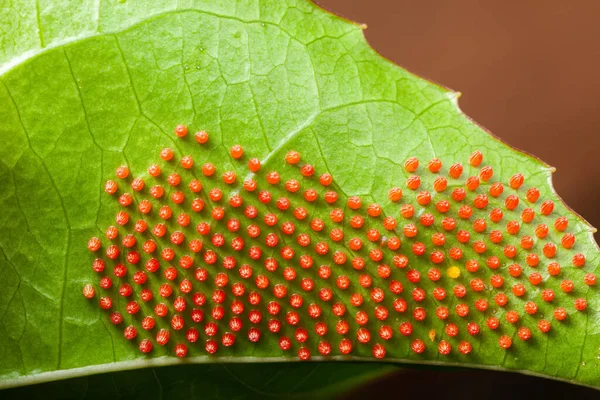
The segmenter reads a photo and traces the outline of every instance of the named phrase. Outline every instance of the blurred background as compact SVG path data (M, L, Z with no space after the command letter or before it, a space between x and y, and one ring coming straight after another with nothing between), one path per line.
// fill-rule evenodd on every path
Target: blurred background
M600 169L597 163L600 137L600 0L561 1L555 0L538 1L528 0L483 1L473 0L450 1L438 0L315 0L323 8L354 21L367 24L366 38L380 54L413 72L462 93L460 105L465 113L509 144L535 155L556 168L553 184L566 203L596 227L600 227ZM600 398L598 392L537 378L487 372L419 370L399 373L352 394L349 398L354 399L390 394L411 395L427 398L444 394L445 399L453 390L474 389L460 392L460 398L518 398L547 393L554 398Z

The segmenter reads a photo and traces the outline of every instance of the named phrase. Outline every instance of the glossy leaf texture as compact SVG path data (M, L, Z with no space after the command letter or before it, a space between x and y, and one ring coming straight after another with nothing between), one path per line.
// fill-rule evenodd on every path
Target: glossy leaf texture
M388 361L507 368L597 387L600 344L595 276L599 252L590 227L562 203L551 187L551 167L500 142L464 116L457 107L458 94L417 77L381 58L366 44L360 27L324 12L308 1L170 2L99 2L90 7L69 2L34 6L29 13L19 13L17 4L1 17L7 26L30 28L4 30L0 91L1 183L0 249L1 385L5 387L100 372L179 363L292 361L309 356L314 360L373 360L374 353ZM120 241L128 233L135 235L140 255L142 241L154 240L161 252L160 270L149 272L154 301L135 301L141 312L119 293L119 286L130 282L138 300L142 288L134 285L133 276L153 255L141 254L142 262L123 259L127 250ZM247 246L243 251L230 244L238 235L225 224L234 215L246 231L251 218L226 202L235 193L257 208L263 234L255 243L265 257L254 258L246 251L255 237L243 236ZM87 248L90 237L102 237L101 255L111 246L104 233L124 208L132 219L118 228L121 258L106 259L107 266L100 275L91 269L94 257ZM231 290L235 282L244 284L243 325L232 346L221 345L233 314ZM201 237L195 225L207 221L228 245L223 248L207 235L191 270L179 261L189 253L188 240ZM162 295L158 287L166 283L180 290L188 311L176 325L173 321L175 295ZM108 296L126 321L115 326L97 304L100 296ZM198 322L201 340L187 344L186 360L175 357L176 344L185 342L188 327ZM141 217L152 227L164 220L167 236L134 231L132 223ZM189 317L195 292L206 296L202 322ZM186 187L195 178L203 182L202 209L192 211L194 191ZM193 214L189 227L157 212L168 204L175 215ZM181 175L183 203L172 201L178 187L165 179L172 172ZM118 261L127 262L128 275L117 278L110 274ZM80 293L87 282L95 286L96 296L88 302ZM138 335L131 343L122 336L126 325L137 326ZM114 197L104 192L107 180L115 180L120 187ZM138 210L143 198L152 202L154 211L147 216ZM194 131L206 131L211 139L203 145L194 140ZM137 349L143 338L155 344L146 356ZM134 194L132 178L144 178L147 187ZM295 223L295 234L280 233L286 218ZM159 346L159 328L171 332L168 345ZM280 259L279 270L265 268L266 256ZM186 137L179 139L173 130L181 123L190 128ZM252 173L246 165L253 156L261 161L261 169ZM286 211L274 203L286 195L294 206ZM155 315L158 302L166 303L169 319ZM121 207L116 198L128 191L133 204ZM170 284L165 273L172 259L177 275ZM300 151L301 163L285 162L290 151ZM99 288L99 277L111 275L112 288ZM115 177L115 170L125 164L131 173L122 179ZM143 330L142 317L154 315L156 325ZM236 258L236 269L223 268L222 261L228 256ZM252 280L240 276L241 264L252 267ZM171 162L158 157L163 148L174 149ZM153 200L151 186L162 185L166 193ZM214 300L222 285L229 294L225 303ZM267 303L280 301L281 314L268 312ZM179 285L185 277L192 282L193 292L184 292ZM243 186L246 179L254 179L259 187L254 193ZM336 228L344 230L344 240L334 241L330 232ZM389 189L402 187L403 199L390 198ZM318 290L331 288L334 300L323 300ZM392 328L392 338L380 338L382 324ZM218 173L209 177L201 167L211 162ZM229 150L240 144L245 154L238 160ZM222 182L224 171L235 172L236 182ZM153 177L147 167L159 164L163 174ZM323 341L332 346L331 354L319 356ZM280 349L282 336L294 343L290 350ZM331 174L332 185L319 183L320 174ZM328 326L328 333L315 334L318 321ZM270 333L272 318L283 324L282 329ZM186 237L182 247L171 235L177 231ZM338 221L330 215L335 207L346 214ZM280 222L270 225L263 217L271 212ZM288 290L281 298L273 290L278 283ZM280 182L269 182L269 171L278 171ZM321 264L331 267L331 276L316 271ZM198 279L195 268L203 268L210 279ZM260 193L269 190L273 201L260 201ZM194 159L194 167L180 164L185 155ZM269 231L277 236L278 243L264 242ZM296 309L301 325L286 319ZM330 252L317 251L314 243L326 243ZM323 231L308 225L316 219L323 221ZM220 206L228 218L218 219L213 212ZM341 275L349 277L349 290L338 282ZM292 179L303 189L297 192L286 185ZM368 229L378 229L380 236L370 241ZM261 302L248 299L248 292L260 293ZM400 212L407 203L415 208L414 214ZM329 205L327 191L334 191L338 198ZM207 262L207 252L212 251L219 263ZM285 267L294 269L295 280L285 276ZM217 187L223 196L212 198L209 190ZM374 216L369 204L379 204L381 212ZM250 334L249 325L260 331L260 340ZM339 314L333 304L343 304L348 312ZM564 308L567 318L556 317L556 308ZM291 212L301 206L309 219ZM446 297L433 295L437 287L447 291ZM344 253L348 259L337 263L335 253ZM470 240L460 241L460 231L469 232ZM390 238L399 238L400 247L389 246ZM457 162L462 164L461 175L450 167ZM269 285L258 284L258 276L268 277ZM456 188L464 188L464 199L454 195ZM284 246L299 256L284 257ZM163 255L166 248L173 248L175 258ZM478 324L479 334L469 330L469 323ZM497 207L504 214L498 219L491 215ZM314 167L314 175L303 170L307 163ZM543 319L552 329L537 329ZM539 191L539 199L529 194L532 187ZM314 188L313 201L303 192ZM499 328L488 328L497 317ZM311 247L299 234L309 235ZM507 304L496 297L504 292ZM448 212L438 202L448 201Z
M227 399L256 399L273 398L300 399L309 397L317 399L325 399L342 395L359 386L400 370L392 365L377 367L371 363L324 363L225 364L219 363L197 365L191 364L123 371L79 377L4 390L2 398L37 398L42 397L46 399L120 399L124 398L165 399L196 398Z

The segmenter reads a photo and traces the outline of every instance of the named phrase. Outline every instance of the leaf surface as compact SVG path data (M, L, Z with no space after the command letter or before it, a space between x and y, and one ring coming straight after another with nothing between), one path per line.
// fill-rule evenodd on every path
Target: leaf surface
M365 42L361 27L329 15L306 1L275 2L139 2L79 4L71 2L32 5L14 3L3 16L0 100L1 163L0 268L0 339L0 386L7 387L90 373L185 362L173 356L174 342L184 342L184 332L173 332L169 346L156 346L146 357L136 348L143 337L155 340L158 328L169 329L169 320L160 320L150 333L139 328L142 316L153 313L154 302L143 304L141 313L133 317L125 314L126 300L118 295L119 279L107 293L115 299L114 309L126 315L124 323L115 327L96 303L103 291L96 285L102 275L94 274L87 244L91 236L103 237L103 253L108 243L103 234L121 208L103 189L120 165L128 165L132 176L148 180L146 191L133 194L132 220L141 217L135 206L148 195L151 179L146 168L159 162L165 173L179 172L186 184L195 177L204 179L206 208L186 231L187 239L198 236L194 228L215 207L206 194L213 186L224 190L224 201L238 191L259 208L261 217L270 211L297 224L296 234L279 238L298 253L316 254L297 243L297 234L306 231L311 218L321 218L327 227L311 239L328 243L332 251L308 270L299 267L298 257L290 262L298 271L298 280L288 284L283 276L284 262L275 273L241 252L237 263L251 263L255 274L246 288L253 291L256 274L267 275L272 286L262 292L262 337L255 345L246 340L247 320L234 346L206 356L203 339L189 348L188 361L201 363L217 361L293 361L300 346L309 349L315 360L320 339L307 312L308 303L320 304L329 331L324 338L334 346L328 360L370 360L383 323L393 328L393 337L385 343L387 361L507 368L598 387L597 360L600 348L597 287L584 284L584 275L595 272L599 253L590 226L564 206L551 187L551 167L500 142L465 117L457 107L458 94L423 80L382 59ZM268 333L266 303L276 300L271 289L276 284L289 285L288 295L301 291L299 279L311 277L318 285L306 294L300 312L310 339L284 353L277 344L281 336L294 337L296 328L285 323L285 313L292 310L286 297L280 317L285 326L279 335ZM381 278L368 252L383 243L367 241L367 226L402 239L402 248L385 252L383 261L392 267L391 278ZM281 184L272 187L273 202L266 206L241 188L244 178L253 177L261 188L270 188L265 175L274 169L281 174ZM350 331L345 337L334 332L338 321L330 304L318 298L318 289L332 287L337 301L346 305ZM417 205L418 192L405 188L411 174L403 164L410 157L418 157L422 188L432 193L432 204ZM356 340L359 329L351 295L362 294L372 340L366 346ZM450 194L486 166L493 167L493 178L467 193L466 200L455 201ZM440 223L449 214L458 221L439 250L446 256L439 264L432 262L432 234L445 232ZM284 195L306 208L310 216L305 222L277 210L274 200ZM289 150L301 151L302 161L314 165L316 177L304 177L283 159ZM345 209L344 242L332 243L328 233L337 226L328 216L334 206ZM300 193L288 194L283 184L291 178L318 191L319 202L305 202ZM351 209L345 204L351 196L360 196L366 225L357 231L350 226ZM384 305L391 314L385 322L376 319L371 291L375 287L386 289ZM190 154L196 163L190 171L157 157L163 147L174 148L176 161ZM319 186L317 175L331 173L339 201L330 207L322 200L328 188ZM566 216L576 242L572 249L563 249L564 233L553 226L557 216ZM194 288L211 298L216 273L224 271L220 264L208 266L210 279ZM157 211L172 193L162 177L155 181L167 188L164 202L154 202L155 212L147 218L151 227L160 221ZM97 299L88 302L80 295L83 284L94 283ZM133 343L123 339L123 328L130 324L138 326L139 335ZM316 269L321 263L332 264L333 276L321 281ZM207 130L211 139L205 146L194 142L193 130ZM400 204L389 200L388 189L401 186L405 193ZM261 159L261 171L251 175L245 164L251 156ZM173 128L183 122L193 131L182 140L174 136ZM337 249L351 257L347 264L337 266L330 257ZM399 214L401 204L414 204L418 212L406 220ZM219 174L205 180L200 165L213 162ZM157 296L166 262L148 284ZM219 178L223 171L237 172L236 185L225 185ZM366 216L369 203L378 203L384 212L378 219ZM456 179L449 177L449 167L458 161L464 164L463 174ZM338 346L342 336L353 344L351 355L341 355ZM349 290L340 289L333 280L344 273L352 282ZM487 194L490 203L480 210L473 206L476 194ZM519 189L510 188L511 176L523 173L526 183ZM468 161L474 150L484 153L484 164L472 166ZM236 143L245 149L244 159L236 160L228 152ZM489 195L492 182L504 182L504 193L496 197ZM348 249L352 234L368 244L361 250ZM434 192L434 179L448 177L447 191ZM396 269L394 255L405 254L411 267ZM363 272L353 270L350 260L360 257L368 261ZM388 231L381 226L384 216L396 218L399 226ZM425 165L433 158L442 162L440 173L430 173ZM557 243L557 256L545 257L542 248L547 243ZM452 211L447 215L434 206L440 200L452 201ZM392 278L403 283L403 294L387 292ZM456 283L469 290L463 301L451 294ZM492 208L503 208L504 216L500 223L489 220ZM511 193L521 199L516 209L508 210L505 201ZM460 229L471 232L470 242L460 244L455 235ZM470 307L468 318L455 315L455 306L464 303ZM510 305L501 308L493 300L498 293L506 293ZM425 321L414 321L413 310L420 306L428 312ZM434 316L439 306L447 307L452 315L445 321ZM522 211L531 207L537 215L532 223L523 222ZM230 242L235 235L227 232L223 221L212 224ZM366 272L375 282L369 287L359 286L359 275ZM520 322L511 324L504 320L508 310L518 311ZM416 339L424 340L425 352L419 355L410 349ZM226 215L238 215L244 228L250 223L239 210L227 208ZM587 258L582 268L573 266L572 256L579 252ZM412 334L404 337L398 330L402 322L412 322ZM462 203L473 207L473 217L458 217ZM517 332L522 326L531 329L532 339L521 341ZM527 200L526 189L536 187L541 195L538 201ZM467 322L476 322L482 331L473 337L467 333ZM396 314L394 300L407 300L408 311ZM537 267L527 265L527 254L535 253L542 259ZM471 280L479 278L486 285L483 292L472 291ZM541 334L536 325L543 319L551 322L551 331ZM485 218L488 226L481 232L473 231L476 218ZM431 294L440 285L449 295L439 302ZM421 214L430 214L437 223L431 227L422 226ZM534 301L539 309L532 316L523 311L527 301ZM499 289L491 286L492 275L501 275L506 282ZM404 226L413 223L420 230L416 237L407 236ZM494 331L486 327L489 318L499 318L502 327ZM442 339L453 347L447 356L437 351ZM544 284L532 285L527 278L538 270ZM510 276L509 266L518 263L524 270L518 277ZM569 315L559 322L552 315L560 305ZM498 346L500 336L513 338L508 351ZM508 233L507 221L519 221L519 234ZM549 216L542 215L542 201L555 202ZM523 250L522 236L533 237L534 249ZM565 294L560 285L566 278L574 283L574 290ZM555 300L542 301L542 289L553 289ZM587 299L586 311L575 311L574 300ZM174 206L175 215L191 210L188 202ZM547 267L553 262L561 264L560 274L550 275ZM499 257L499 270L485 266L491 256ZM477 300L487 300L490 306L480 313L474 306ZM466 260L477 260L479 271L467 272ZM430 268L439 268L441 281L428 279ZM477 253L473 246L478 239L487 245L485 253ZM424 302L413 299L416 287L427 293ZM469 355L457 351L465 340L473 347ZM417 256L414 243L425 243L426 255ZM447 323L457 324L459 335L448 336ZM451 261L451 248L460 247L463 257ZM494 229L503 234L500 244L490 242ZM515 296L512 286L521 283L527 294ZM179 269L179 278L193 278L193 270ZM548 225L548 236L539 237L538 224ZM234 253L227 247L218 251L219 260ZM410 282L409 272L420 271L420 282ZM158 241L160 250L170 246L168 235ZM505 245L515 245L516 256L507 257ZM241 280L235 271L227 273L232 284ZM218 323L222 333L227 330L228 316ZM167 223L169 234L178 229L175 220ZM132 180L119 181L121 194ZM177 249L177 259L188 252L186 246ZM207 320L214 304L203 307L206 315ZM133 221L119 233L132 232ZM459 267L455 278L449 267Z
M194 398L198 397L215 399L306 398L326 399L349 391L372 380L400 369L392 365L376 367L371 363L325 363L311 364L307 363L245 364L224 364L214 363L197 365L189 364L158 368L150 368L91 375L4 390L3 395L9 398L82 399L129 398L162 399Z

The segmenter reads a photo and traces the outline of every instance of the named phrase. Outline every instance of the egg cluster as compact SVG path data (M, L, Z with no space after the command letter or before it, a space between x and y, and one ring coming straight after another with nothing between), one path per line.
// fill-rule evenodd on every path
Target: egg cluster
M232 161L248 168L243 178L234 171L221 170L207 157L203 160L178 155L171 149L162 149L158 163L147 166L147 173L133 178L128 166L117 167L115 179L107 181L104 190L120 204L113 225L106 228L105 238L91 237L87 247L96 256L91 268L99 275L98 283L83 286L83 295L90 300L96 297L114 325L122 326L124 338L136 342L143 353L150 353L155 345L168 346L180 358L191 352L214 354L222 347L250 346L268 340L278 344L282 356L294 352L302 361L314 356L363 354L366 348L376 359L394 354L394 347L405 341L412 352L422 354L430 345L443 355L457 352L465 356L472 352L476 335L494 335L500 348L510 349L515 339L523 346L535 335L544 335L573 312L586 312L585 290L596 283L596 275L585 271L586 257L577 251L576 236L569 231L569 218L555 214L553 201L543 199L538 188L528 186L522 173L496 180L493 167L484 163L483 153L476 151L465 161L476 174L467 175L461 161L448 165L436 158L424 163L413 157L404 162L406 181L390 188L385 204L372 203L358 196L345 196L327 171L318 171L295 150L288 151L279 171L265 169L258 158L248 157L241 146L233 146L229 151ZM198 146L207 146L210 136L202 130L194 135ZM188 135L188 127L178 126L174 132L180 139ZM576 281L564 278L564 269L575 270Z

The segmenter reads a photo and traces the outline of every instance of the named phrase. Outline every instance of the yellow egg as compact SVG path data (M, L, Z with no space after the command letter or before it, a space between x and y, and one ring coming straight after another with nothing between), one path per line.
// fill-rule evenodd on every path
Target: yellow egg
M433 329L431 329L428 334L429 339L432 341L434 341L436 337L436 331Z
M459 277L461 273L460 268L456 266L452 266L447 269L447 275L451 278L455 279Z

